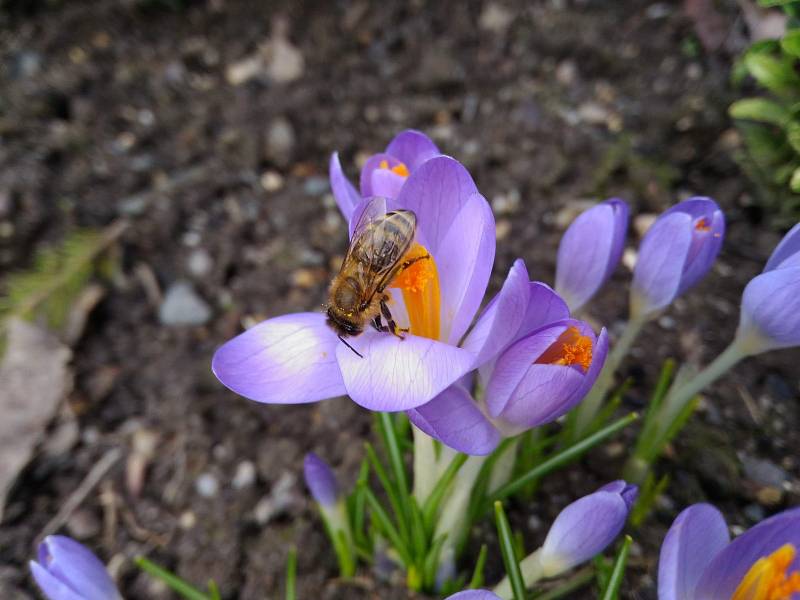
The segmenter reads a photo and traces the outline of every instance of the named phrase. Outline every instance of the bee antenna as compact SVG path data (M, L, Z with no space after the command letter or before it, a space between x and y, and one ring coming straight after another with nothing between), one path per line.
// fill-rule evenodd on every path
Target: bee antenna
M354 348L344 339L342 335L337 335L338 339L343 343L358 356L363 359L365 357Z

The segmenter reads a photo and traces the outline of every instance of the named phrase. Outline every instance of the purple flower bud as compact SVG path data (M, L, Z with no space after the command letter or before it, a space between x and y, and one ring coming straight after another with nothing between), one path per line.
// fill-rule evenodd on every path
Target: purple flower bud
M304 463L304 477L308 488L317 503L324 507L329 507L336 504L338 497L338 487L335 476L329 465L314 453L308 453L305 458Z
M501 598L492 592L487 590L467 590L460 592L450 596L444 600L501 600Z
M604 363L608 348L607 334L603 329L597 338L590 326L582 321L567 319L546 325L513 344L499 356L487 384L485 397L488 413L508 436L552 421L563 415L581 401L594 383Z
M769 350L800 345L800 223L789 231L775 249L766 264L764 271L749 282L744 291L742 299L739 327L737 331L737 343L747 354L755 354Z
M102 562L86 547L65 536L52 535L45 538L38 548L38 561L30 561L29 565L33 576L41 590L49 600L119 600L121 596Z
M628 222L628 206L624 201L617 199L610 199L591 208L579 215L566 231L560 242L557 261L555 290L567 303L571 311L575 312L588 302L610 277L621 257L624 246Z
M722 245L725 227L723 213L712 199L698 197L681 202L663 213L648 230L641 244L634 272L632 292L632 311L635 315L646 316L665 308L678 296L697 283L708 272Z
M561 573L590 559L604 550L621 532L627 519L631 505L637 493L636 486L631 486L622 481L615 481L584 497L567 506L557 517L550 529L541 550L540 560L544 577L550 577Z

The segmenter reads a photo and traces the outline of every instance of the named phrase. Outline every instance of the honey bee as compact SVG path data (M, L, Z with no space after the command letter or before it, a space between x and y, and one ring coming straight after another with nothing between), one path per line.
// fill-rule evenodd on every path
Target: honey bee
M343 338L362 334L368 322L379 332L389 332L401 338L409 330L399 328L395 322L388 306L389 296L385 291L399 273L418 260L430 257L420 256L407 260L403 260L414 241L416 230L416 214L408 210L386 211L385 198L374 198L364 209L354 229L348 250L339 272L330 285L328 302L326 306L327 323L337 334L340 340L359 356L364 357Z

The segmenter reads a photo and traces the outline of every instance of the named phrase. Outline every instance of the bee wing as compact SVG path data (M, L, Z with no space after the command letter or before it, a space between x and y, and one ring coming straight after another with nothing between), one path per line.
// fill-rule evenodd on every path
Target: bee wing
M355 240L358 235L364 231L371 223L385 216L387 212L387 203L385 198L376 196L370 199L363 207L360 214L354 214L351 223L354 223L351 228L350 235L350 240Z

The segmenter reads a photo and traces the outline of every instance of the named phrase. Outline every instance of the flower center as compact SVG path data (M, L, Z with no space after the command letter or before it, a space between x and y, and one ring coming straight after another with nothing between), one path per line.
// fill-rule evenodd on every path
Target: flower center
M694 227L696 231L703 232L707 232L711 230L711 227L708 221L705 217L702 217L696 221Z
M401 289L410 322L410 332L415 335L432 339L439 339L440 333L440 293L438 273L435 261L426 248L419 244L415 243L403 258L403 263L407 265L394 279L390 287Z
M534 363L539 364L551 364L567 366L576 365L585 373L591 364L592 358L592 340L587 336L581 335L577 327L571 326L561 334L558 338Z
M785 544L773 553L756 561L744 577L730 600L790 600L792 594L800 592L800 571L796 571L790 574L786 572L795 558L796 550L792 544Z
M379 165L379 168L389 170L394 173L403 177L409 177L409 171L407 167L404 163L400 162L392 167L389 166L389 162L386 160L382 160Z

